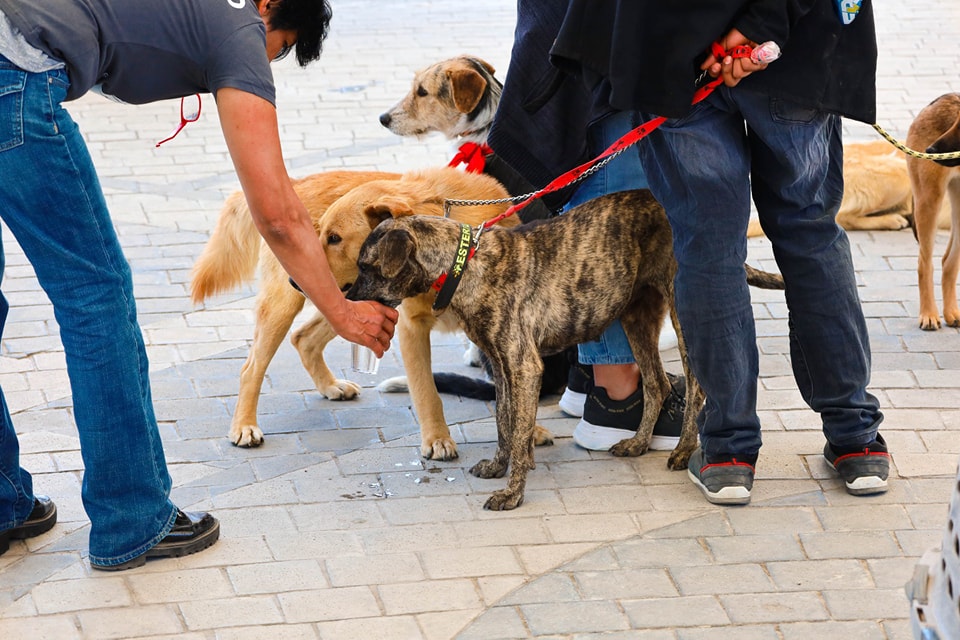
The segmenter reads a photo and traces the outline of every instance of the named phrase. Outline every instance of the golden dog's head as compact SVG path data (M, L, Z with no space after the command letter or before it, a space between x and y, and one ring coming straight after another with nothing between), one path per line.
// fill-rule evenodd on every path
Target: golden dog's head
M499 182L485 174L473 174L447 167L437 167L406 173L399 179L372 180L355 187L333 202L315 224L330 268L339 286L344 291L355 281L358 272L357 263L361 246L379 220L416 214L442 216L445 199L464 200L499 201L507 197L507 193ZM509 206L505 201L477 206L458 206L452 208L451 218L474 226L503 212ZM515 215L499 223L505 226L515 226L519 221Z
M415 73L410 92L388 111L380 115L380 122L393 133L403 136L420 136L432 132L440 132L448 139L469 138L471 134L482 130L482 139L475 140L481 142L485 140L485 134L492 121L499 100L501 85L494 77L495 70L492 65L479 58L471 56L461 56L436 63Z

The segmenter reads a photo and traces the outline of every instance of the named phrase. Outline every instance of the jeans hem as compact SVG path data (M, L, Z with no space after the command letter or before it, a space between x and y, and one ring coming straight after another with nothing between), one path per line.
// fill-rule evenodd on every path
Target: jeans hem
M170 516L158 534L148 542L138 547L133 551L119 556L111 557L100 557L93 554L89 554L89 558L90 562L101 566L114 566L122 564L140 556L144 554L159 543L168 535L175 525L178 513L178 509L175 506Z

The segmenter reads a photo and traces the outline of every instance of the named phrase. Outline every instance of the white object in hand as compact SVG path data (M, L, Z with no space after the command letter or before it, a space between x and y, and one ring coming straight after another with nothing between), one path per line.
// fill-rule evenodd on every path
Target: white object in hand
M766 64L774 61L780 57L781 51L776 42L768 41L759 45L752 50L750 57L751 61L757 64Z

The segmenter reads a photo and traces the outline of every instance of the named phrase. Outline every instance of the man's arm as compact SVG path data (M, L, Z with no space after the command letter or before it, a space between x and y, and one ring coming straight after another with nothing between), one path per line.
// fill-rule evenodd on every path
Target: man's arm
M368 347L381 356L388 347L397 319L397 311L375 302L353 302L347 300L337 286L308 213L293 188L283 163L275 107L267 101L253 94L235 89L225 88L218 91L216 98L223 133L255 224L282 266L331 324L335 331L346 339Z

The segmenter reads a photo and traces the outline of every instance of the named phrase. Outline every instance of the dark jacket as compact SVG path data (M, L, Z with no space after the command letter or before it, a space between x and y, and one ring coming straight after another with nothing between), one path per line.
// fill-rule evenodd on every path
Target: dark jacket
M634 110L672 117L682 117L689 109L699 68L712 41L725 35L734 26L754 42L776 41L782 49L782 57L763 71L751 75L737 85L745 90L756 91L869 123L875 122L875 80L877 49L871 0L863 0L859 15L847 26L841 22L835 0L572 0L552 51L555 63L586 78L587 84L595 83L594 75L610 82L610 105L620 110Z
M586 129L591 117L592 98L579 78L563 73L551 63L549 52L566 13L567 0L518 0L515 39L500 101L488 142L497 155L539 189L564 172L588 160ZM545 197L548 207L555 209L563 203L564 195Z

